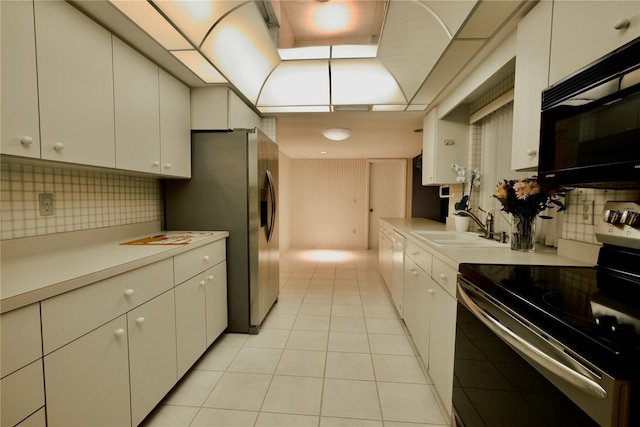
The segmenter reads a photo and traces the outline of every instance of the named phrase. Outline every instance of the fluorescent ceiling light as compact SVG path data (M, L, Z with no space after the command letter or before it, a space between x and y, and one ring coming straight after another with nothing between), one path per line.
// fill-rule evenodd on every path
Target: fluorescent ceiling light
M271 74L265 82L256 106L292 105L326 105L330 104L329 91L329 66L327 60L317 60L315 61L304 61L282 62Z
M222 17L232 9L241 5L244 1L231 0L219 1L185 0L177 1L159 1L157 0L153 3L193 42L195 46L200 46L206 36L211 29L218 21ZM125 0L131 3L147 3L144 1L137 1Z
M323 135L328 139L335 141L341 141L346 139L350 137L352 133L350 129L342 128L329 128L322 131Z
M171 51L171 53L196 74L204 83L229 83L197 50L182 50L180 51Z
M192 49L193 47L151 4L145 1L115 0L110 1L114 5L130 19L134 22L143 30L152 37L167 50L188 49Z
M409 111L424 111L430 105L428 104L411 104L413 105L409 105L406 110Z
M327 105L317 105L315 106L262 106L258 108L261 113L305 113L326 112L330 112L330 107Z
M359 58L375 58L377 54L377 45L332 45L331 57L338 59Z
M308 23L319 32L324 33L331 33L350 29L354 27L356 23L354 12L349 4L345 3L338 3L328 2L326 3L318 3L317 6L310 10L310 14L307 18Z
M305 47L282 49L278 49L279 55L282 60L295 60L318 59L329 59L330 55L330 46L308 46L310 47Z
M255 2L249 2L233 11L224 18L224 25L216 26L206 38L202 45L202 51L233 84L239 90L255 105L263 84L269 75L281 61L275 45Z
M396 81L382 64L372 59L358 59L356 60L332 60L331 81L332 102L334 105L357 104L363 105L370 104L406 104L406 100Z
M404 105L376 105L372 106L372 111L404 111L407 106L403 104Z

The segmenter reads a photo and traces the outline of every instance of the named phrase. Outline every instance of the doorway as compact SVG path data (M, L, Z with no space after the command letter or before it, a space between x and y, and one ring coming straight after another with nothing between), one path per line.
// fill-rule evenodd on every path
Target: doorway
M406 211L407 187L407 159L368 159L369 180L368 249L376 250L378 247L379 218L405 217Z

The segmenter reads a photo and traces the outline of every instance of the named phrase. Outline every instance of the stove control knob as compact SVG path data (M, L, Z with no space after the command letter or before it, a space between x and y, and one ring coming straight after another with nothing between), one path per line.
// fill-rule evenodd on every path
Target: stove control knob
M603 220L608 223L612 224L616 224L620 223L622 214L621 213L621 212L614 210L608 209L604 212L603 216Z
M621 217L620 222L627 225L634 227L640 225L640 216L637 212L626 210L622 213Z

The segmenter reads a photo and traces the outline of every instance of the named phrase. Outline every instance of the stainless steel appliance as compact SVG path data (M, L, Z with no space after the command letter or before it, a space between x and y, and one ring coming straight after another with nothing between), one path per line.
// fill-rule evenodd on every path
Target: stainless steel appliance
M636 202L608 202L595 234L603 244L596 267L573 267L520 265L461 264L458 285L458 314L455 356L453 405L457 424L465 427L486 426L640 426L640 249L640 204Z
M258 333L260 325L279 295L279 249L277 203L278 197L278 145L257 129L227 131L193 131L192 136L192 178L188 180L166 180L165 185L165 212L166 228L170 230L229 230L227 249L228 296L228 332Z

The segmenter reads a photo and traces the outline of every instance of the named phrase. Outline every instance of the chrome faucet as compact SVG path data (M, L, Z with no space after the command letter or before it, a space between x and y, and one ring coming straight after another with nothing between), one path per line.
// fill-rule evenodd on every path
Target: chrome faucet
M493 215L490 211L487 213L486 224L485 224L475 215L471 211L463 210L455 210L452 214L457 215L468 216L479 226L484 233L484 237L490 239L494 239L494 219Z

